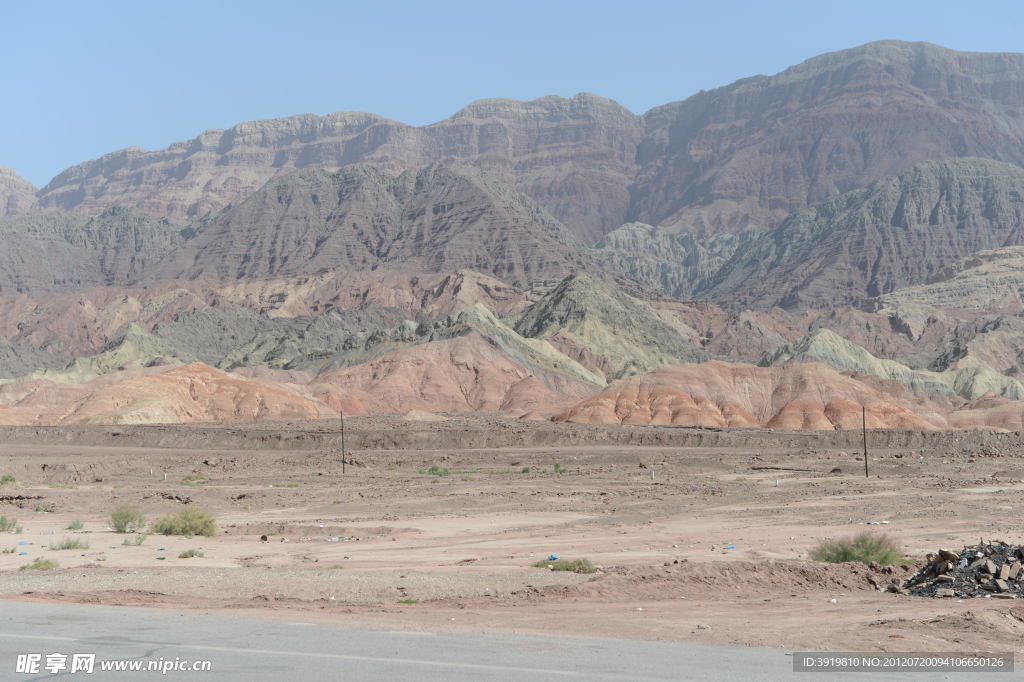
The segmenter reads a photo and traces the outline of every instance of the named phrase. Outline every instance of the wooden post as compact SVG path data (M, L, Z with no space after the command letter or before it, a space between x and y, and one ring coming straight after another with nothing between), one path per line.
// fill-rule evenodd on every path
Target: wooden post
M339 408L341 423L342 454L343 474L345 474L345 441L344 420L343 409Z
M862 405L862 427L864 450L865 476L869 478L868 463L868 452L866 434L866 408Z

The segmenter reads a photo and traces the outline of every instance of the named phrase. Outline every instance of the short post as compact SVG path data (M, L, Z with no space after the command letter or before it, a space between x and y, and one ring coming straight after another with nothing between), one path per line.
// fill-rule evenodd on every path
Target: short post
M341 429L342 449L342 453L343 475L345 474L345 441L344 420L343 409L339 408L340 415L341 419Z
M864 450L865 476L869 478L868 463L868 452L866 434L866 408L862 405L862 427Z

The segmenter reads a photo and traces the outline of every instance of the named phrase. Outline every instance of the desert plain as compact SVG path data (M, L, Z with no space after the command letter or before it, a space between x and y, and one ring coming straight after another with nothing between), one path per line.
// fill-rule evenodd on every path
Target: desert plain
M339 424L326 420L180 425L0 427L0 472L16 478L0 490L0 515L17 518L23 532L0 534L0 572L2 599L188 609L247 618L297 619L386 630L511 633L697 642L806 650L915 651L1020 651L1024 612L1015 599L936 599L883 592L879 589L923 566L926 553L997 539L1019 544L1024 538L1019 522L1024 483L1020 432L868 430L868 476L864 473L861 432L552 423L496 413L452 413L442 422L385 415L347 419L344 474ZM139 506L152 521L190 502L216 516L217 530L211 537L149 535L136 547L110 529L110 512L122 503ZM868 530L895 537L912 564L886 568L812 562L807 553L825 539L849 537ZM553 554L562 559L588 559L601 568L594 574L577 574L534 566ZM19 571L36 556L60 561L55 571ZM88 549L51 550L62 538L80 538ZM202 550L203 557L178 558L189 549ZM84 522L82 530L65 529L76 518Z

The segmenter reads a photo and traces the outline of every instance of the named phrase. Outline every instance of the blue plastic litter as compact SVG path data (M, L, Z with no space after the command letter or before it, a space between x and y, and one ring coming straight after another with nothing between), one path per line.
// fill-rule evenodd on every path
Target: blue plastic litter
M19 555L22 556L27 555L27 552L20 552Z
M156 551L166 551L166 549L164 548L160 548Z
M553 554L548 557L549 562L550 561L554 561L558 560L558 556Z
M738 548L734 545L731 544L727 545L726 545L725 549L734 549Z
M19 545L28 545L29 543L25 541L21 541L20 540Z

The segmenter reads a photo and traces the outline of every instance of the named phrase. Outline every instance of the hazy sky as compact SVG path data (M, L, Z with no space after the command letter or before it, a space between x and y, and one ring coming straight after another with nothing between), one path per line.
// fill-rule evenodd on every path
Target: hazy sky
M922 40L964 51L1024 51L1024 3L972 1L884 2L768 2L556 2L335 2L331 3L237 2L73 2L31 3L0 0L0 63L5 67L0 89L0 161L40 187L68 166L132 145L155 150L213 128L226 128L245 120L361 109L418 126L445 118L473 100L497 96L523 99L591 92L612 98L636 113L756 74L773 74L813 56L881 39Z

